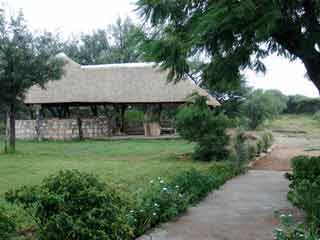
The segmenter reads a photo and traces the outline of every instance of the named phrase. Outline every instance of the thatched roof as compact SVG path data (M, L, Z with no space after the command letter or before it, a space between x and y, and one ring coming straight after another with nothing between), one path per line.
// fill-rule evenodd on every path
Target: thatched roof
M46 104L77 103L167 103L183 103L187 101L188 96L194 93L199 93L200 95L208 97L208 104L214 106L219 105L215 98L211 97L207 92L195 85L190 80L181 81L176 84L167 82L167 73L156 68L154 63L140 63L118 64L103 65L81 66L69 58L65 55L60 55L66 60L65 73L61 80L48 82L45 90L35 86L30 89L26 95L25 104Z

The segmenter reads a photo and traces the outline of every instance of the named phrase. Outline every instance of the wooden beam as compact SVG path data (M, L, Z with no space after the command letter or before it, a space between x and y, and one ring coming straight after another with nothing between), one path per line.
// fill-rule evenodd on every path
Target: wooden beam
M83 139L83 135L82 124L82 120L80 114L80 107L77 107L77 120L78 132L79 140L82 141Z
M36 123L35 128L38 141L42 141L41 126L41 111L42 107L41 105L37 105L36 108Z

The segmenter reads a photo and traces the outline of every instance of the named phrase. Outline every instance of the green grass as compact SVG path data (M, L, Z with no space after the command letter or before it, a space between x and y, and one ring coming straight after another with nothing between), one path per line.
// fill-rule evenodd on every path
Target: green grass
M269 121L262 126L262 128L272 130L272 131L286 133L290 135L291 134L295 135L296 134L301 134L306 136L307 137L319 138L320 136L320 122L316 120L313 119L312 115L302 114L284 114L271 121Z
M208 164L193 161L183 156L191 153L193 149L193 145L181 140L120 140L116 141L95 141L73 142L52 142L18 141L17 146L17 152L14 154L0 154L0 196L8 190L24 185L30 185L39 184L44 177L64 169L76 169L95 174L110 184L114 184L118 187L126 190L143 186L147 182L159 176L169 178L179 173L179 172L193 167L198 168L207 168Z

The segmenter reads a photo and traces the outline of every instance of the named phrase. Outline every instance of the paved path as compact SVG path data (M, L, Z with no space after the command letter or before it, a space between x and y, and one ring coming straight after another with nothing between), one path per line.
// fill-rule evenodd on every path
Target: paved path
M273 230L278 225L278 221L274 217L274 212L279 210L285 212L292 207L286 200L286 196L288 189L288 183L284 176L284 172L251 170L245 175L234 178L226 184L219 190L209 195L205 200L195 207L191 208L185 215L172 222L165 224L142 237L138 240L269 240L273 239Z

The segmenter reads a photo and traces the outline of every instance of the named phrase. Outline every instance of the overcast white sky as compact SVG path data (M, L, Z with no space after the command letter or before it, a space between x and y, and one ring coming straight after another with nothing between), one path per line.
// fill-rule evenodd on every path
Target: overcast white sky
M80 32L88 32L94 29L106 27L108 24L113 23L118 16L129 16L135 20L139 19L134 11L136 0L0 0L0 3L12 14L17 10L22 9L30 27L35 30L41 30L45 29L51 31L58 31L67 36L72 34L76 34ZM290 62L286 59L275 56L270 56L265 61L268 71L265 76L256 74L252 72L247 72L249 85L259 88L268 89L278 89L287 94L301 94L313 97L319 96L319 93L312 83L305 78L305 67L298 61L294 62Z

